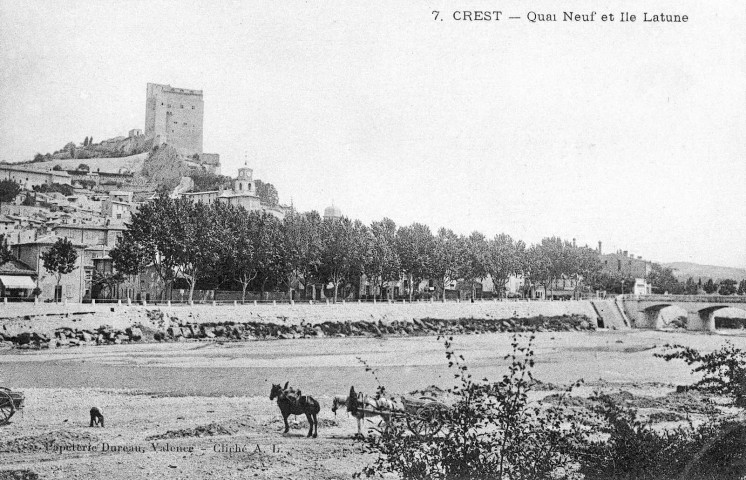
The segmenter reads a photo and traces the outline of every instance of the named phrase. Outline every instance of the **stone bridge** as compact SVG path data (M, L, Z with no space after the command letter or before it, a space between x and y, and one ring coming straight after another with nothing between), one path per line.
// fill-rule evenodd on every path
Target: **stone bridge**
M621 299L625 313L631 321L633 327L642 328L658 329L662 327L660 317L660 313L663 308L674 306L684 309L687 313L687 330L694 330L715 331L715 312L724 308L736 308L746 311L746 296L716 296L694 295L624 295Z

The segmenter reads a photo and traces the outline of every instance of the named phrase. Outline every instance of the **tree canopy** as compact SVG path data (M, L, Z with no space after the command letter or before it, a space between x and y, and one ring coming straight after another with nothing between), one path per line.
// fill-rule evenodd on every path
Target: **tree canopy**
M77 268L76 263L78 255L71 241L65 238L59 238L50 248L41 254L44 268L51 274L55 276L57 285L59 285L62 276L70 273Z

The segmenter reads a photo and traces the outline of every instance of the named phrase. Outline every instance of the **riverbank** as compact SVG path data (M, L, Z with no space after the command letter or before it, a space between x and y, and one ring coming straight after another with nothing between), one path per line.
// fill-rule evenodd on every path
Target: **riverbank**
M344 304L240 305L145 306L61 305L56 309L47 305L29 307L25 310L6 304L0 314L0 340L15 346L26 348L50 348L91 344L115 344L133 342L185 341L194 339L245 340L268 339L293 339L332 336L359 336L473 334L519 330L555 331L590 330L597 328L597 316L590 302L508 302L377 304L351 303Z

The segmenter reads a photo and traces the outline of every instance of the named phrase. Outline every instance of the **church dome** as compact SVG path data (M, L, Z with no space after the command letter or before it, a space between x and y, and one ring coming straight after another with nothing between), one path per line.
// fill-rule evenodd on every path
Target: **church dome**
M335 219L340 218L342 217L342 213L338 206L334 206L336 205L331 205L324 210L324 215L322 216L326 219Z

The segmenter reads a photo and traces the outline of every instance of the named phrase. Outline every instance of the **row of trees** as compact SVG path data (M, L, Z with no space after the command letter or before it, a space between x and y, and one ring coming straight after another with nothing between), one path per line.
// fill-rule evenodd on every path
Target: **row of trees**
M746 295L746 279L739 281L731 279L726 279L715 281L711 278L703 282L701 278L696 281L690 276L686 281L679 281L670 267L663 267L657 264L653 264L653 268L647 279L652 284L654 293L686 294L687 295L708 294L731 295L737 294L742 295Z
M464 280L474 291L478 282L491 276L499 296L510 275L523 274L529 284L551 290L557 279L572 278L590 285L598 278L601 268L597 253L588 247L579 247L557 237L546 238L530 247L504 233L489 239L479 232L463 237L444 227L433 234L428 226L417 223L399 227L388 217L368 225L349 219L323 220L317 212L290 213L282 221L273 216L220 203L207 205L163 196L143 206L133 217L128 229L111 253L117 270L132 276L151 265L170 290L178 279L187 282L190 300L198 284L207 288L240 288L245 293L251 286L264 292L270 289L294 291L301 284L330 284L336 302L341 289L346 291L359 288L360 277L365 276L375 292L391 281L408 280L410 300L421 280L431 279L441 299L451 281Z

